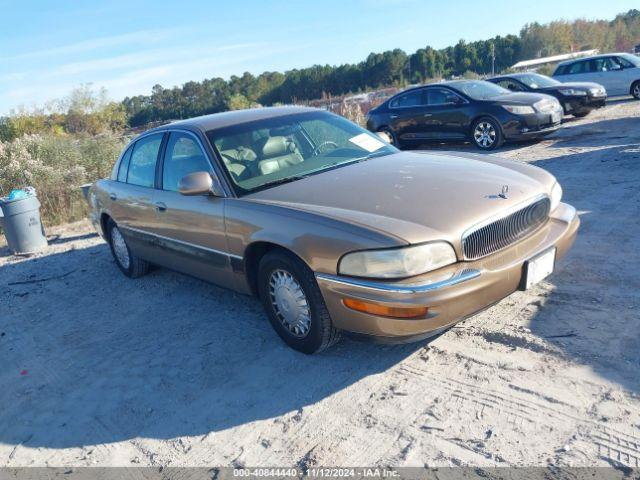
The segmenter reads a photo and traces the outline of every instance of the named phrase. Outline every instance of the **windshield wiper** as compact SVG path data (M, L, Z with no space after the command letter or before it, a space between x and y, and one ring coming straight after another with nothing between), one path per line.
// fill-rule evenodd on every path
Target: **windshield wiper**
M370 159L375 157L380 156L388 155L389 153L390 152L381 151L377 152L372 152L365 156L357 158L347 163L359 163Z
M274 180L264 183L259 186L260 189L267 187L275 186L292 182L303 179L308 177L308 175L295 175L297 176L292 176Z

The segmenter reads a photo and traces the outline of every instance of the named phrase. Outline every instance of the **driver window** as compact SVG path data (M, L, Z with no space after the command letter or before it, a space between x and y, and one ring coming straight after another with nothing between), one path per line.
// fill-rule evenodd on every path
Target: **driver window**
M621 57L615 57L615 60L624 68L633 68L634 66L633 64L626 59Z
M499 85L509 90L514 92L523 91L523 88L515 82L511 80L503 80L497 83L499 84Z
M189 174L201 171L211 172L211 167L204 153L194 138L189 135L180 133L172 132L168 141L165 156L163 167L163 190L172 191L178 191L178 182L185 176Z

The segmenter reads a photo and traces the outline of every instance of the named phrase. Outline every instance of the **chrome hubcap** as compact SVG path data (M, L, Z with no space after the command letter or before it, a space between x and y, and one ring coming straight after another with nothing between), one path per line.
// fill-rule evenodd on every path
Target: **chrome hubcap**
M117 261L124 269L128 269L130 265L130 261L129 254L125 241L121 233L117 227L113 227L111 233L111 240L114 253Z
M293 335L299 338L305 337L309 332L311 323L310 308L305 294L302 288L296 279L287 271L278 269L272 272L269 281L269 288L270 298L276 315L284 327Z
M640 83L637 83L634 88L633 93L633 94L636 98L640 98Z
M480 122L476 127L474 131L474 139L477 144L484 147L488 147L492 145L495 141L496 137L496 131L492 124L485 122Z

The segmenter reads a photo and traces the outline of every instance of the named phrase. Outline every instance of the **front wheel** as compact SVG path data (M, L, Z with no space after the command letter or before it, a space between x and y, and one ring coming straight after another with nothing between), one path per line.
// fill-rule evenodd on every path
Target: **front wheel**
M582 118L587 116L590 112L590 110L584 110L582 111L577 111L573 113L573 116L578 118Z
M632 94L635 99L640 100L640 80L633 82L630 92Z
M472 140L478 149L487 150L491 150L497 148L503 144L503 135L500 125L494 120L488 117L484 117L477 120L472 127Z
M260 262L258 276L258 292L273 328L286 344L294 349L307 354L317 353L336 343L340 336L340 331L334 328L323 298L312 271L298 258L284 250L276 250L265 255Z

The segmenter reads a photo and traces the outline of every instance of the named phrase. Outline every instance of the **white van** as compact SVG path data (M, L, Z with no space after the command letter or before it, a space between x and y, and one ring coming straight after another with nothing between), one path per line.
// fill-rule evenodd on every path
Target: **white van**
M611 53L566 61L559 64L552 77L562 82L572 82L581 81L598 83L604 86L609 96L633 95L636 99L640 99L640 57L625 53Z

